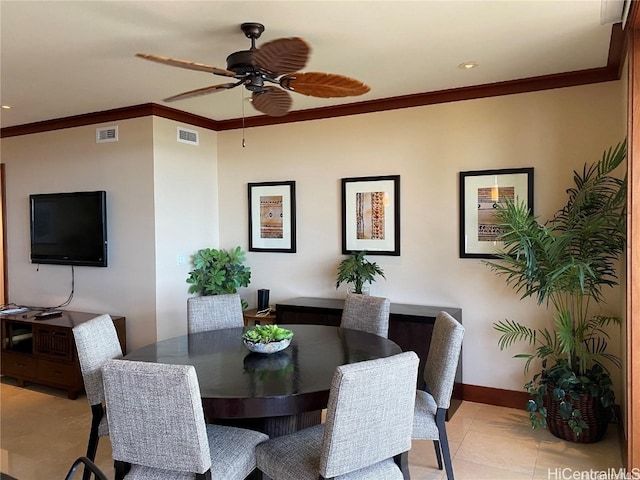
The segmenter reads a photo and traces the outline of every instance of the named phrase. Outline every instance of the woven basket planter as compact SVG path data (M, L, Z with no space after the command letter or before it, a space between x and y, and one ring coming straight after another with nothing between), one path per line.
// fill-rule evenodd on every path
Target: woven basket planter
M559 408L560 403L552 397L550 391L544 399L544 403L547 410L547 426L549 431L556 437L569 441L579 443L593 443L599 441L604 435L610 421L610 413L601 403L599 399L593 397L586 393L582 393L578 400L571 399L572 408L580 410L582 418L589 427L583 431L577 436L568 425L566 420L563 420L560 415Z

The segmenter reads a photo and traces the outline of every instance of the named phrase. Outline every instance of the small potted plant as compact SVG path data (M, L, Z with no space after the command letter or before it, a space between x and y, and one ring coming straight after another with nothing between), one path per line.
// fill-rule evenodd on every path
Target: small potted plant
M365 283L371 284L375 279L376 275L386 278L382 269L377 263L371 262L365 258L366 251L351 252L348 257L341 261L338 267L336 286L336 290L343 283L349 284L351 293L361 294L365 293Z
M274 324L269 325L257 325L245 332L242 336L244 344L250 351L258 353L276 353L288 347L293 336L293 332L288 329L280 327Z
M249 286L251 276L250 268L244 265L245 255L241 248L238 246L230 250L205 248L197 251L193 256L194 269L190 271L186 281L190 284L189 293L198 293L202 295L213 295L237 293L237 288ZM241 300L243 309L247 309L248 305L245 300Z
M555 435L566 440L583 443L594 442L601 438L614 411L614 394L607 364L621 367L620 359L607 351L607 326L620 324L619 318L602 314L603 288L617 285L617 260L624 251L626 238L626 179L612 174L626 157L626 141L604 152L601 160L585 166L581 172L574 172L574 186L567 190L568 198L566 205L544 224L540 224L523 202L505 200L497 209L496 217L501 228L504 251L499 254L500 262L485 262L523 297L535 297L539 303L554 307L554 328L532 328L513 320L505 320L494 323L494 327L501 335L498 342L501 350L519 342L525 343L533 351L515 356L526 360L525 373L535 358L541 361L541 368L524 387L532 396L527 405L532 425L546 427Z

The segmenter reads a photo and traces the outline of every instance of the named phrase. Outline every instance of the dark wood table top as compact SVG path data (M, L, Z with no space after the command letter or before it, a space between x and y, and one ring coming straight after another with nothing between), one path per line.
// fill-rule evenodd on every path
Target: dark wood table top
M266 355L249 352L242 342L241 335L248 327L217 330L176 337L149 345L126 355L125 359L161 363L194 365L198 376L205 414L209 418L225 419L258 418L291 415L323 409L327 404L331 380L337 366L355 362L390 356L402 352L401 348L391 340L361 331L320 325L286 325L294 334L290 347L280 352Z

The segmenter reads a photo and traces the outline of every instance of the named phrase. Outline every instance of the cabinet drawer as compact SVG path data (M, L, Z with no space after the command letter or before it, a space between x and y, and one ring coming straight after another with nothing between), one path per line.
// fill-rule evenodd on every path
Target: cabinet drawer
M73 358L73 350L74 342L71 329L67 329L44 326L39 326L34 328L34 333L33 337L34 343L34 353L40 355L58 359L71 361Z
M31 356L12 353L7 352L3 352L1 357L2 363L2 374L9 376L13 376L23 378L35 378L37 373L36 369L37 362L35 358Z
M37 368L38 378L50 382L66 386L73 386L78 383L79 377L77 370L73 364L67 364L59 362L38 359Z

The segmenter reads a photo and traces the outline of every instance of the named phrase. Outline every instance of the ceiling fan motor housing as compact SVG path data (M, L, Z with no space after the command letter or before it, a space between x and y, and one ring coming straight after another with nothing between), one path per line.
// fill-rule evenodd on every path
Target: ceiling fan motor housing
M232 53L227 58L227 69L233 71L239 76L244 77L244 85L248 90L256 92L262 90L264 86L264 80L263 76L255 66L253 63L253 57L255 50L246 50Z
M226 58L227 64L227 69L232 71L239 75L244 75L250 73L255 73L256 69L253 63L253 59L254 51L250 50L246 50L242 51L238 51L231 54Z
M248 50L238 51L231 54L227 57L227 69L236 73L236 75L245 75L259 72L254 65L253 57L256 50L255 44L255 40L259 38L263 32L265 28L262 24L255 22L248 22L241 24L241 30L244 32L245 36L251 40L251 48Z

